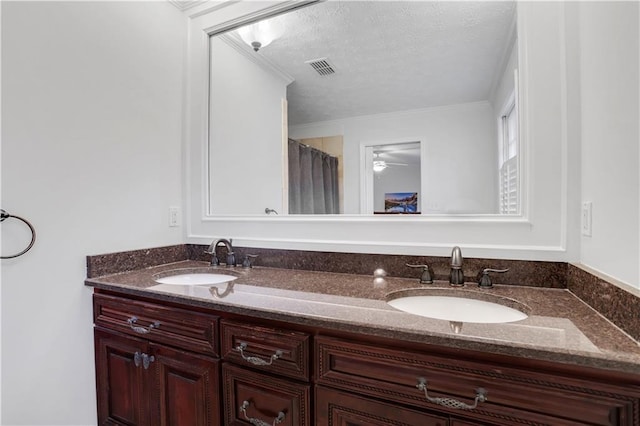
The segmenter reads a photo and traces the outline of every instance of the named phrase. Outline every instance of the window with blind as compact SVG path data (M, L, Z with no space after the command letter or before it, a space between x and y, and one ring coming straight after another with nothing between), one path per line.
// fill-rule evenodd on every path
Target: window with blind
M506 112L501 118L501 128L499 168L499 208L500 214L519 214L520 210L519 199L518 146L518 125L516 104L514 100L506 110Z

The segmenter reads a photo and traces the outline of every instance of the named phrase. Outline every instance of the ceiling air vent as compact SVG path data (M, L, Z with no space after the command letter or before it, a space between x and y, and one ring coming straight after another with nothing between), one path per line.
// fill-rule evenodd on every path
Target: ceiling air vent
M333 66L329 61L328 58L320 58L312 60L306 61L304 62L308 64L320 75L323 76L329 76L327 75L335 74L335 70Z

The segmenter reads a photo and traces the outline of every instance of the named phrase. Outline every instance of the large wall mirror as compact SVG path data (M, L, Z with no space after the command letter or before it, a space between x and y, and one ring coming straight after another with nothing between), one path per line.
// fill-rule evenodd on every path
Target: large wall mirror
M412 217L419 215L522 215L524 151L519 138L517 16L515 2L387 1L329 1L321 2L210 35L210 62L206 206L208 215L245 216L266 215L370 215L374 219L388 215Z
M467 257L569 260L579 234L566 224L579 214L579 182L571 168L579 163L579 150L567 133L573 110L566 92L576 82L566 80L567 67L573 66L564 2L325 1L314 2L286 0L258 2L250 1L204 3L190 10L185 107L185 193L187 241L206 244L214 237L230 237L238 246L375 253L448 255L454 245L462 246ZM316 164L337 160L337 179L327 178L327 187L337 185L337 203L322 197L328 210L338 208L339 213L289 213L289 141L313 153ZM410 194L388 197L391 202L366 209L366 172L377 162L409 164L409 158L390 152L398 145L420 142L420 186L408 183L384 190L384 194ZM290 25L276 28L277 37L269 43L262 38L256 52L235 30L266 19L295 20L299 11L308 18L296 24L298 39L337 33L342 54L327 50L327 43L297 48L286 40ZM334 89L327 84L347 77L347 60L368 57L362 53L374 45L403 55L380 62L381 53L368 53L369 59L346 88ZM312 99L311 105L323 105L322 118L300 115L293 89L313 75L313 92L302 92L299 99ZM289 54L300 53L296 62L306 77L267 58L284 44ZM395 93L401 93L401 100L424 98L412 95L429 88L431 105L396 105ZM415 192L420 213L375 212L409 204ZM409 82L404 73L426 58L417 81ZM323 57L335 72L322 77L306 60L323 70ZM373 108L342 116L342 112L363 104ZM327 7L335 7L326 26L320 26ZM482 87L477 97L466 98L469 86ZM228 74L226 78L211 77L217 66ZM375 71L384 71L386 80L372 82ZM403 16L409 19L402 28L391 21ZM351 27L360 28L350 39L344 34ZM482 12L497 9L493 22ZM368 93L383 101L358 99ZM326 96L337 101L329 104L318 102ZM350 89L369 88L358 95ZM376 109L381 104L390 108L384 112ZM497 197L502 182L504 198ZM443 102L446 93L456 99ZM385 12L377 7L396 6ZM218 49L226 50L230 56L220 55Z

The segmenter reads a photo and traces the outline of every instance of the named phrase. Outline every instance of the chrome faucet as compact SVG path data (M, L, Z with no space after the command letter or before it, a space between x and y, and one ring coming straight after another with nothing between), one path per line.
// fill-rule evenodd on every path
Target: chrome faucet
M460 247L456 246L452 249L451 260L451 267L449 281L450 285L455 286L460 286L464 285L464 274L462 269L463 261L462 253Z
M212 255L210 266L217 266L221 264L217 256L216 251L217 247L222 243L227 249L227 253L226 266L236 266L235 256L231 241L226 239L218 239L213 241L209 247L205 252Z

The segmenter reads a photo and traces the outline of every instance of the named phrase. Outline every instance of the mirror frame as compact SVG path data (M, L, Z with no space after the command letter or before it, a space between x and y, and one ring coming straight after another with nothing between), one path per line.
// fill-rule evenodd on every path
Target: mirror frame
M466 256L542 260L568 261L567 248L576 242L569 238L566 227L568 211L577 207L568 204L568 190L579 188L579 182L569 181L567 169L569 147L563 122L567 115L565 97L567 83L563 73L567 55L559 41L563 41L564 21L564 5L518 3L518 28L520 119L520 138L523 158L522 179L522 214L518 216L480 215L421 215L417 217L375 217L371 215L284 216L215 216L207 214L208 196L206 191L208 176L209 37L251 22L315 3L308 1L237 2L207 3L188 10L189 30L186 71L185 114L185 189L186 237L189 242L204 244L217 237L231 237L239 246L308 250L434 255L447 255L453 245L464 247ZM538 169L534 168L534 154L552 163ZM543 37L538 36L541 28L545 28ZM553 201L544 207L544 199ZM543 66L534 66L544 59ZM527 36L536 32L536 38Z

